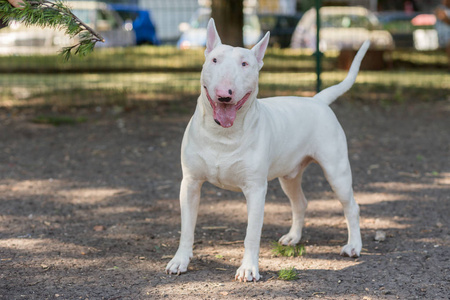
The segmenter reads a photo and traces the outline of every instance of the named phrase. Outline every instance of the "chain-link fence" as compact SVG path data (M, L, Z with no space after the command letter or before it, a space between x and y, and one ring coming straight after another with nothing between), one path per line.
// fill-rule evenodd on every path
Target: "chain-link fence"
M80 16L85 18L108 37L106 43L84 58L75 57L66 63L56 52L66 40L59 35L42 29L26 28L17 21L0 30L0 106L65 105L123 105L168 100L195 100L200 91L199 81L206 36L206 25L210 12L208 1L188 0L143 0L139 1L127 1L127 5L114 4L103 11L79 11ZM320 50L323 54L322 65L322 88L342 80L358 47L367 39L372 40L372 47L364 61L361 72L351 96L366 95L368 99L402 101L410 97L446 99L450 86L449 63L445 48L448 42L450 29L436 17L433 6L418 11L372 12L373 1L353 1L355 6L323 7L321 11ZM302 9L294 14L283 12L282 1L246 1L244 33L244 43L250 48L267 30L271 30L271 41L260 76L260 96L289 95L313 95L316 88L316 82L315 11L301 4L295 7Z

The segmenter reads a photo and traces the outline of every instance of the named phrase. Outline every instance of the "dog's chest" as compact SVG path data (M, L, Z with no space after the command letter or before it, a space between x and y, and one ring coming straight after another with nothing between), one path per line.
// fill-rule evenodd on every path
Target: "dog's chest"
M183 141L182 152L183 173L199 180L205 180L221 188L236 191L241 191L243 187L247 184L249 180L254 180L255 177L267 179L267 159L265 159L267 146L264 139L258 139L259 134L254 130L244 130L233 133L225 132L216 129L219 125L212 122L215 127L211 128L203 122L203 115L197 112L188 127Z
M248 152L244 151L239 147L234 149L230 149L223 145L219 145L212 143L202 143L201 146L197 143L188 143L184 149L182 157L183 170L195 178L201 179L205 180L218 187L234 191L241 191L241 188L245 183L247 176L252 169L252 159Z
M222 152L211 152L203 156L205 168L204 168L206 180L211 183L221 188L236 191L241 191L241 187L245 182L246 172L249 168L249 164L244 155L237 153L229 153L221 151Z

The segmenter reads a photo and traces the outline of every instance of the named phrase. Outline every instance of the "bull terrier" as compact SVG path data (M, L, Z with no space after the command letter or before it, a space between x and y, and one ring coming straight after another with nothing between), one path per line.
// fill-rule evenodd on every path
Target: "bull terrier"
M235 279L241 281L258 281L260 277L258 264L261 234L268 181L278 177L283 190L290 200L292 211L292 225L288 233L278 240L283 245L294 245L300 242L307 203L301 184L302 175L306 167L313 162L318 163L343 207L348 229L348 241L339 254L344 256L359 257L362 245L359 223L359 207L353 197L352 180L345 133L329 106L333 101L348 90L354 83L362 60L371 42L366 41L358 52L344 81L322 91L311 98L301 97L278 97L257 99L259 72L263 65L263 59L269 40L269 32L251 50L222 44L212 18L207 25L206 59L201 74L201 91L194 114L185 131L181 147L182 179L180 191L181 219L181 233L179 247L175 255L166 268L167 274L179 274L185 272L193 255L194 231L198 212L202 183L207 181L220 188L243 192L246 199L248 223L244 243L245 249L242 263L236 272Z

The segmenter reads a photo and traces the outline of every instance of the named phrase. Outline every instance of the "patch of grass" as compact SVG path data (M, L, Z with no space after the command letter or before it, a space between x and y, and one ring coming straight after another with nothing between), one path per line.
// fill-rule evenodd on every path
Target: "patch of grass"
M200 93L200 72L170 73L143 73L139 73L39 74L0 74L0 107L47 106L69 107L78 106L117 105L121 106L140 105L158 100L177 100L196 99ZM441 70L431 71L415 71L406 72L392 71L380 72L360 72L357 82L352 88L351 92L360 102L365 100L371 103L380 103L385 106L395 105L412 101L430 101L447 99L450 79L450 75ZM299 73L295 72L262 72L260 76L259 89L259 98L286 95L292 95L305 96L305 91L314 94L316 77L312 72ZM333 71L322 73L323 88L339 83L348 74L344 71Z
M298 274L294 267L286 269L281 269L278 273L278 278L282 280L290 281L298 279Z
M136 72L149 71L161 71L166 72L170 70L177 71L181 70L200 71L205 59L203 48L182 51L173 46L141 46L139 47L97 49L91 54L83 58L75 57L68 61L64 61L56 52L52 54L42 55L0 55L0 71L15 72L46 72L50 73L55 72L96 72L100 70L109 72L132 71ZM285 68L294 69L299 69L315 71L315 57L311 55L312 51L306 51L295 49L269 49L265 56L265 70ZM327 54L324 58L323 63L323 69L332 70L336 58Z
M272 251L276 256L291 257L295 257L304 255L306 252L304 245L301 244L292 246L288 246L282 245L275 241L273 242L272 243L273 247Z
M48 124L56 126L67 125L74 125L80 123L86 122L88 118L82 117L75 117L77 118L66 116L36 116L32 121L33 123L44 124Z
M173 46L142 46L136 47L95 49L93 53L83 58L75 57L66 62L56 53L45 55L0 55L0 71L26 72L41 71L51 72L58 71L85 72L98 70L116 72L123 70L142 72L142 71L195 70L199 71L204 62L204 52L203 48L182 51ZM285 69L311 71L315 71L315 58L311 50L269 48L265 55L264 72ZM444 51L432 51L422 52L398 49L391 52L394 63L410 67L418 66L430 68L437 67L446 69L447 63L447 57ZM335 51L327 51L323 58L323 70L334 70L337 57L339 53Z
M448 61L444 51L439 50L437 51L427 51L423 52L411 50L396 50L392 52L392 57L394 61L399 62L406 62L410 64L423 66L428 65L434 66L439 65L443 67L447 65Z

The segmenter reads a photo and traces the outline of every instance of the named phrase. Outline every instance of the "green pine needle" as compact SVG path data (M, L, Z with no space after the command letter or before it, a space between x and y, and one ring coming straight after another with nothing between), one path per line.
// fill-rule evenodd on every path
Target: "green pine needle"
M273 242L272 243L273 247L272 252L273 252L275 256L291 257L295 257L304 255L306 252L304 245L299 244L301 245L288 246L282 245L275 241Z
M278 274L278 278L283 280L290 281L298 279L298 274L294 267L293 267L289 269L281 269Z
M78 35L79 42L71 46L63 48L60 52L63 57L67 60L71 57L72 53L80 56L84 56L92 52L97 42L104 42L104 39L101 35L85 24L71 12L69 8L60 0L53 1L39 0L24 0L24 6L17 8L13 7L7 0L0 0L0 19L6 22L14 20L19 20L28 26L33 25L41 27L48 27L56 29L64 29L66 34L72 38Z

